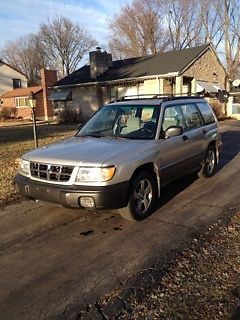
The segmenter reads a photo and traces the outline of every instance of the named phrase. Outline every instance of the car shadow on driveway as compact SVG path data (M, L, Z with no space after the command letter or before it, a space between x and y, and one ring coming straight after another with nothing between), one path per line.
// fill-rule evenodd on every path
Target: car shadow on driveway
M177 180L165 187L161 190L161 194L160 198L159 198L156 206L156 210L160 209L163 206L176 196L178 194L189 187L192 184L198 179L198 175L195 173L189 175L184 177Z
M220 170L234 158L240 151L240 131L226 131L222 133L222 135L223 149L220 157L220 161L219 163L218 170Z

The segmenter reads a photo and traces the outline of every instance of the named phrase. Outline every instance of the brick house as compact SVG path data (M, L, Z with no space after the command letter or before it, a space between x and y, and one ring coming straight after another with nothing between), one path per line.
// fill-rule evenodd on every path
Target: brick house
M53 107L52 102L48 99L49 91L48 87L54 84L57 80L57 76L56 71L43 69L41 71L41 85L32 87L20 88L14 89L5 93L0 96L1 104L1 108L11 108L15 114L16 117L20 117L24 119L32 118L32 111L29 102L29 98L33 92L36 99L36 118L40 120L49 120L53 118Z
M110 53L104 52L99 48L89 54L90 64L86 65L54 84L51 88L52 93L49 98L54 101L55 108L66 106L70 106L80 108L85 115L90 115L102 105L126 95L159 94L192 94L203 91L215 94L218 90L227 89L228 83L226 72L211 44L207 44L201 46L182 50L156 54L149 56L113 61ZM224 112L224 105L219 103L219 108Z
M25 75L13 67L8 64L4 62L0 59L0 95L10 90L17 88L22 88L27 87L27 79L26 75Z

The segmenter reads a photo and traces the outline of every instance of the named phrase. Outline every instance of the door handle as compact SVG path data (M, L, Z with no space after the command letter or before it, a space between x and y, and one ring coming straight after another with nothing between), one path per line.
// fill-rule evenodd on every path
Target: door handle
M189 137L185 135L183 135L182 139L185 141L189 139Z
M203 129L203 134L206 134L208 131L205 129Z

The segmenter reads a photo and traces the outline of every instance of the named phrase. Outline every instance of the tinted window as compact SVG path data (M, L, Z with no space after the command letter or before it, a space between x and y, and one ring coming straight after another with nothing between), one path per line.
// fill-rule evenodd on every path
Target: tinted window
M211 109L207 103L197 103L197 105L201 113L204 120L205 125L206 124L210 124L215 122L215 119L213 113Z
M195 104L184 104L186 105L181 105L181 109L185 120L187 129L189 130L201 127L202 125L202 121L198 110Z

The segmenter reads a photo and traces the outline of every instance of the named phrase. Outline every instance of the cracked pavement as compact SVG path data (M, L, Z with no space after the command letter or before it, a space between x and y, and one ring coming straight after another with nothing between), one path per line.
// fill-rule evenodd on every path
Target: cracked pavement
M186 247L196 234L200 232L217 221L224 211L235 206L239 202L240 164L240 126L231 123L227 126L222 127L224 147L219 170L215 176L210 179L199 179L193 175L175 182L163 190L156 212L143 222L132 222L124 220L113 211L89 211L67 209L46 204L24 201L5 208L0 211L0 320L17 319L95 319L103 319L107 317L96 301L113 292L120 308L124 303L124 299L118 295L116 289L134 290L136 276L144 273L148 282L154 281L153 273L160 273L160 268L153 267L170 258L173 251L180 250ZM81 310L89 310L85 315L81 314Z

